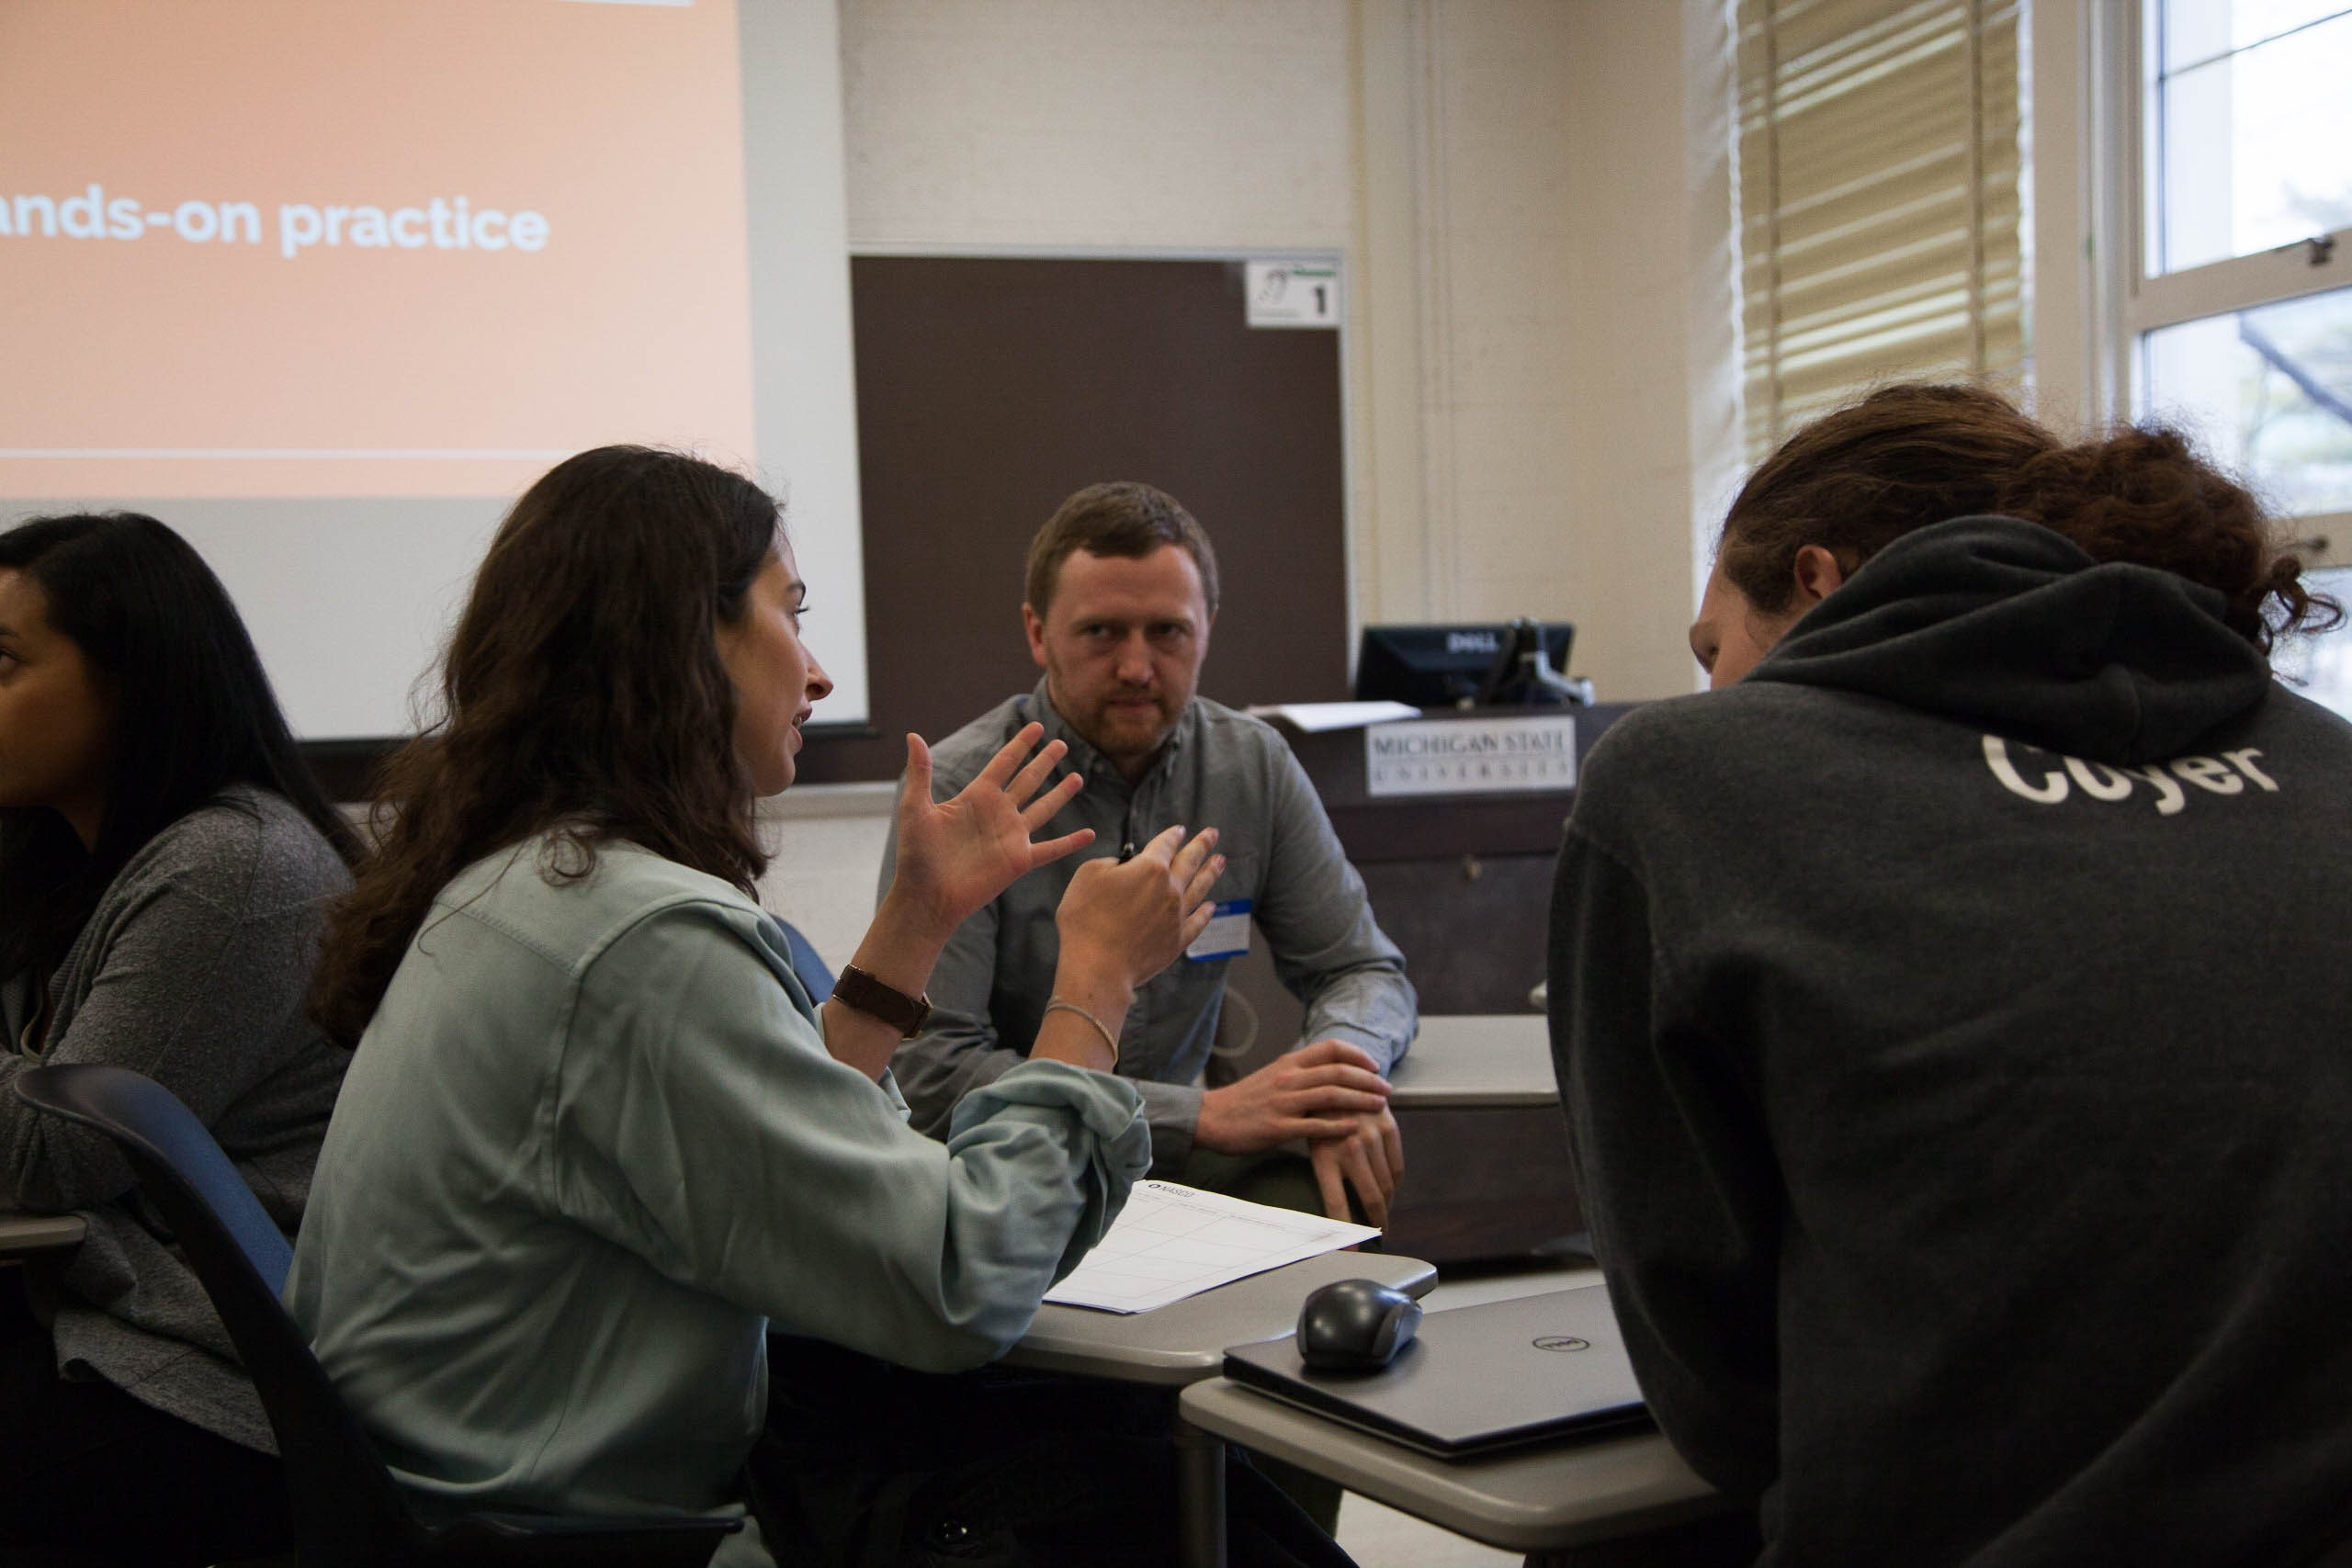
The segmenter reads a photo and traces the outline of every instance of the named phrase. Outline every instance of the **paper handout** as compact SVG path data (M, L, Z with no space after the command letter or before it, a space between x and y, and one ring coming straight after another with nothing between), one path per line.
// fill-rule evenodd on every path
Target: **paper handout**
M1403 703L1391 701L1253 705L1245 710L1253 716L1282 719L1304 733L1312 734L1336 729L1351 728L1421 717L1421 710Z
M1145 1312L1264 1270L1359 1243L1381 1234L1377 1229L1260 1204L1164 1181L1136 1182L1125 1209L1098 1245L1045 1298L1046 1302L1120 1313Z

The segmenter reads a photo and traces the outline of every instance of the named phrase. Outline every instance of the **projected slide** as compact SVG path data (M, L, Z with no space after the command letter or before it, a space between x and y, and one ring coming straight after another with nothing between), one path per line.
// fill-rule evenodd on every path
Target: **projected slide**
M504 497L568 453L618 438L697 446L726 461L755 459L737 10L730 0L648 5L594 0L7 0L0 6L0 330L11 372L0 380L0 497Z

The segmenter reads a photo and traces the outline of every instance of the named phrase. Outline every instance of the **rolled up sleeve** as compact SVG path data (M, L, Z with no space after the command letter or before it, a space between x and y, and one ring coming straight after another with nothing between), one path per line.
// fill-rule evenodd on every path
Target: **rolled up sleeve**
M656 913L613 943L588 974L560 1066L548 1181L565 1213L673 1278L764 1314L779 1331L816 1337L925 1371L956 1371L998 1356L1025 1331L1046 1289L1098 1239L1148 1161L1148 1137L1132 1086L1057 1063L1027 1063L964 1098L944 1145L911 1127L898 1094L831 1058L813 1021L796 1007L747 915L718 905L686 905Z

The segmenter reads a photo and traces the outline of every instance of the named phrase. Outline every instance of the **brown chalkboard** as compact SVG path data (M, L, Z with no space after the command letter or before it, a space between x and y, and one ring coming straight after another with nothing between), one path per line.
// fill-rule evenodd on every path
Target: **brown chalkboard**
M1200 690L1230 705L1347 695L1344 469L1338 333L1248 327L1241 262L864 256L852 264L872 737L812 735L797 773L808 783L895 778L908 728L935 739L1036 679L1019 626L1023 556L1031 536L1069 492L1101 479L1142 479L1174 493L1205 526L1219 551L1223 597Z

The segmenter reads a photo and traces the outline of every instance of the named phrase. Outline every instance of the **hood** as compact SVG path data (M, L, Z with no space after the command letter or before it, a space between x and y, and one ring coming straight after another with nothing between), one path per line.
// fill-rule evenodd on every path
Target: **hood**
M2221 593L2161 569L2098 561L2052 528L2008 517L1973 515L1922 528L1883 549L1798 622L1747 679L1822 687L1876 696L2091 761L2135 764L2179 755L2202 734L2261 703L2272 683L2264 656L2224 624Z

